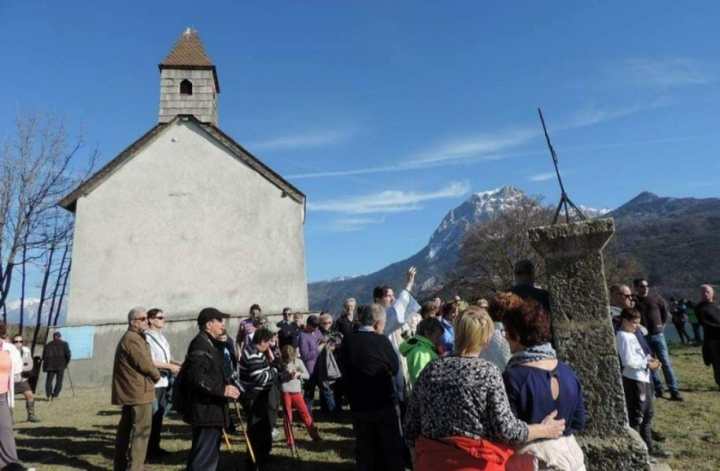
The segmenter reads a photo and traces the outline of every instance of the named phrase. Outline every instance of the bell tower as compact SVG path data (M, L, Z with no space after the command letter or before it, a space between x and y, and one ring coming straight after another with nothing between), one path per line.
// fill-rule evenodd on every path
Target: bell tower
M160 94L159 123L165 123L171 121L175 116L185 114L194 116L200 121L218 126L217 109L217 99L220 89L215 66L205 51L197 31L188 27L182 34L167 57L159 64L160 76Z

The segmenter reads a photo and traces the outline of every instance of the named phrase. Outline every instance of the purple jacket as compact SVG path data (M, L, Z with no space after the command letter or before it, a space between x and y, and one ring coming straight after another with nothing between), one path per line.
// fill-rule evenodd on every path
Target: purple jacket
M304 330L300 333L299 340L299 350L300 356L310 374L313 375L316 362L319 356L319 342L322 337L318 330L309 333Z

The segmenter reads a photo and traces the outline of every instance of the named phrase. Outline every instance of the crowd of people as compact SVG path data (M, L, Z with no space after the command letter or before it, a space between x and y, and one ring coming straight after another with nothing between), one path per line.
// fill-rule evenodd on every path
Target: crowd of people
M141 470L146 462L162 463L168 453L161 446L163 419L172 408L192 428L192 443L187 462L187 470L218 469L221 443L229 443L229 435L240 434L247 444L247 469L267 469L274 441L283 440L292 450L296 450L293 421L296 416L312 441L323 441L316 422L350 419L353 428L357 470L529 470L534 469L585 470L585 458L574 434L582 432L588 419L581 384L571 366L559 360L552 344L550 316L552 305L549 293L536 285L533 263L524 260L515 266L515 283L508 291L468 303L457 297L444 301L437 297L420 304L414 299L415 268L408 269L405 286L396 294L391 286L379 286L372 291L373 303L360 305L352 298L346 299L340 314L306 315L284 308L281 321L272 324L255 303L233 337L227 333L229 315L211 307L201 310L197 317L198 333L189 345L182 363L174 356L164 332L167 316L161 309L132 308L128 315L128 328L117 346L113 368L112 403L122 407L115 445L114 470ZM700 323L702 330L693 328L695 342L702 341L704 362L713 368L715 380L720 387L720 314L711 285L702 285L698 304L675 298L668 303L650 288L647 279L637 278L629 285L610 286L610 309L630 426L637 430L653 458L670 456L658 443L665 439L652 428L655 399L665 397L672 401L683 401L665 338L665 325L672 321L683 343L692 343L684 331L687 321ZM25 395L28 421L36 421L30 375L36 368L21 335L10 339L4 325L0 325L0 469L17 462L11 413L15 393ZM43 370L47 372L46 395L51 400L58 397L71 352L58 331L43 351Z
M145 461L162 462L166 453L160 445L163 418L170 406L193 428L187 470L217 469L220 446L230 434L242 434L247 444L247 469L266 469L274 441L283 440L294 450L293 417L297 416L313 441L323 441L316 420L336 421L344 416L351 419L355 441L357 470L524 469L585 470L584 455L575 438L588 421L581 384L571 366L559 360L551 343L550 294L536 285L533 264L526 260L515 265L515 284L507 291L469 304L457 297L444 302L437 297L420 304L414 299L415 268L408 269L405 286L397 294L389 285L374 288L372 303L358 306L354 298L346 299L341 314L303 315L286 308L279 323L269 323L258 304L252 306L233 339L226 331L229 315L214 308L203 309L197 317L199 332L190 344L182 365L174 359L164 334L165 314L159 309L132 308L128 316L129 328L117 347L113 376L113 403L123 407L116 440L115 470L140 469ZM665 325L671 321L677 326L691 308L705 332L704 357L720 387L720 310L714 302L713 288L703 284L700 303L692 305L685 300L666 302L641 278L631 284L610 287L610 315L615 335L630 425L638 431L653 458L669 456L658 444L664 437L652 430L655 398L683 401L664 337Z

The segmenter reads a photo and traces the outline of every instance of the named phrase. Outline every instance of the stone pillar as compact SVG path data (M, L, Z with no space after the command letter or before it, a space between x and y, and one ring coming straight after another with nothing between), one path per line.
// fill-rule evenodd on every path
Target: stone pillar
M548 289L552 295L551 314L553 342L560 359L570 364L576 372L583 387L588 417L586 431L577 438L584 451L588 470L629 471L649 469L647 449L637 433L628 426L620 369L609 312L609 300L604 273L602 250L614 233L614 221L610 218L535 228L529 231L530 243L545 260Z

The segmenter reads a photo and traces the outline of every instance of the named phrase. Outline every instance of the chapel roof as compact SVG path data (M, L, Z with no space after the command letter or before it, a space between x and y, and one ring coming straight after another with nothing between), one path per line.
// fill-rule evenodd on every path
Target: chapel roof
M306 197L302 192L261 161L213 124L203 123L192 115L178 115L171 121L167 123L159 123L130 145L89 178L58 202L60 206L71 212L75 212L77 199L87 195L100 185L116 171L138 154L139 152L165 129L179 120L192 122L206 132L208 136L226 148L234 158L247 165L292 199L298 203L304 205Z
M161 63L159 67L214 67L211 59L207 54L197 31L188 27L181 35L168 55Z

